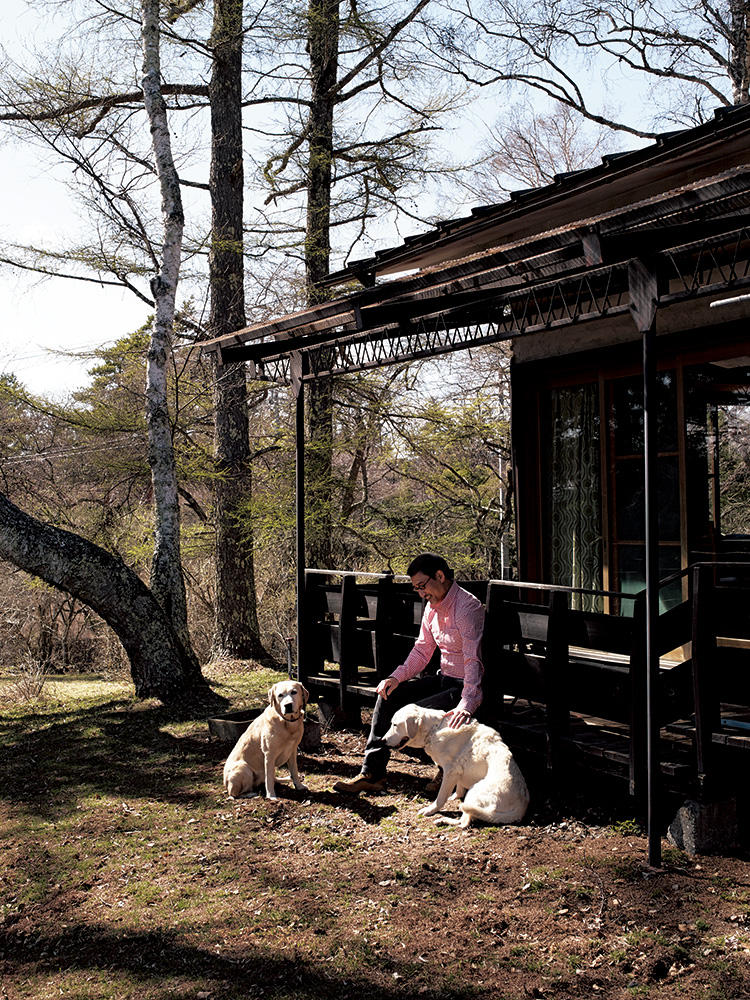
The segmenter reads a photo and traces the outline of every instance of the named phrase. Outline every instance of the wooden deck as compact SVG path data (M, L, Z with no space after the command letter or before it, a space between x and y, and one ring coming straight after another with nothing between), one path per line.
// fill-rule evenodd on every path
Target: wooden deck
M499 729L515 753L534 757L556 784L589 769L619 781L628 793L638 799L645 795L647 744L644 596L609 595L633 602L633 615L623 616L571 609L572 598L584 591L495 580L460 582L485 603L483 720ZM710 798L736 793L743 767L750 762L750 589L746 576L723 572L717 565L699 564L687 574L689 599L659 616L657 642L660 665L654 702L659 724L658 763L663 787L689 797ZM361 707L375 704L377 683L406 657L418 633L424 603L407 582L388 575L306 572L299 676L314 697L346 720L357 720ZM438 669L437 656L427 670ZM665 658L676 649L683 655Z

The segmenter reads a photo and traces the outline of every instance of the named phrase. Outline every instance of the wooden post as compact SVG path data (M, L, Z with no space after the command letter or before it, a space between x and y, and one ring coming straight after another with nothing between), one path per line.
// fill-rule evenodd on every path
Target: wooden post
M394 658L392 636L393 632L392 613L393 591L393 575L387 573L377 583L377 600L375 622L375 660L376 676L379 681L390 675L396 665Z
M501 647L502 639L501 619L503 614L504 598L503 588L491 580L488 584L485 607L485 621L482 642L482 652L484 669L483 688L483 712L489 717L501 718L504 714L503 659Z
M357 677L356 648L355 649L356 635L357 593L355 575L345 574L341 584L341 599L339 619L339 705L342 715L345 719L350 715L351 703L348 690L351 683L356 683Z
M543 662L544 685L546 706L547 748L548 766L555 781L564 777L561 755L561 742L570 731L570 713L567 689L569 666L569 647L567 630L568 596L564 591L553 591L550 598L546 650Z
M713 567L697 565L693 568L691 609L692 625L692 661L696 734L696 754L698 795L701 802L709 801L715 794L715 770L713 766L713 732L720 730L721 718L718 693L716 689L714 659L716 646L713 601Z
M630 737L629 792L640 806L646 804L648 784L648 757L647 753L648 739L648 717L647 698L648 682L646 638L646 591L639 593L634 603L633 616L633 640L630 655L630 686L631 692Z

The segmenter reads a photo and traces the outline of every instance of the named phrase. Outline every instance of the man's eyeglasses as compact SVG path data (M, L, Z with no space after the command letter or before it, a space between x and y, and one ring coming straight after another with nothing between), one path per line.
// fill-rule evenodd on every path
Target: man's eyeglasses
M427 579L421 582L412 584L414 590L421 594L424 593L431 577L428 577Z

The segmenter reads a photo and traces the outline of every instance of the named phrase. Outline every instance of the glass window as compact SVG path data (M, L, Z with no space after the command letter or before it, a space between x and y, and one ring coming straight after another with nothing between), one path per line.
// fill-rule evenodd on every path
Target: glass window
M550 530L550 582L585 589L601 589L602 577L600 449L598 385L592 384L551 390L551 425L548 474L548 503ZM600 601L588 595L573 595L572 607L599 610Z

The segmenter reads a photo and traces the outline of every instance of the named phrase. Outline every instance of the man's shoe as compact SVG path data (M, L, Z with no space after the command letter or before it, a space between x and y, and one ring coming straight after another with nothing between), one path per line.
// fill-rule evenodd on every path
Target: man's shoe
M360 775L356 778L349 781L337 781L333 787L334 791L345 794L357 795L361 792L379 792L384 790L386 783L386 778L375 779L367 775Z

